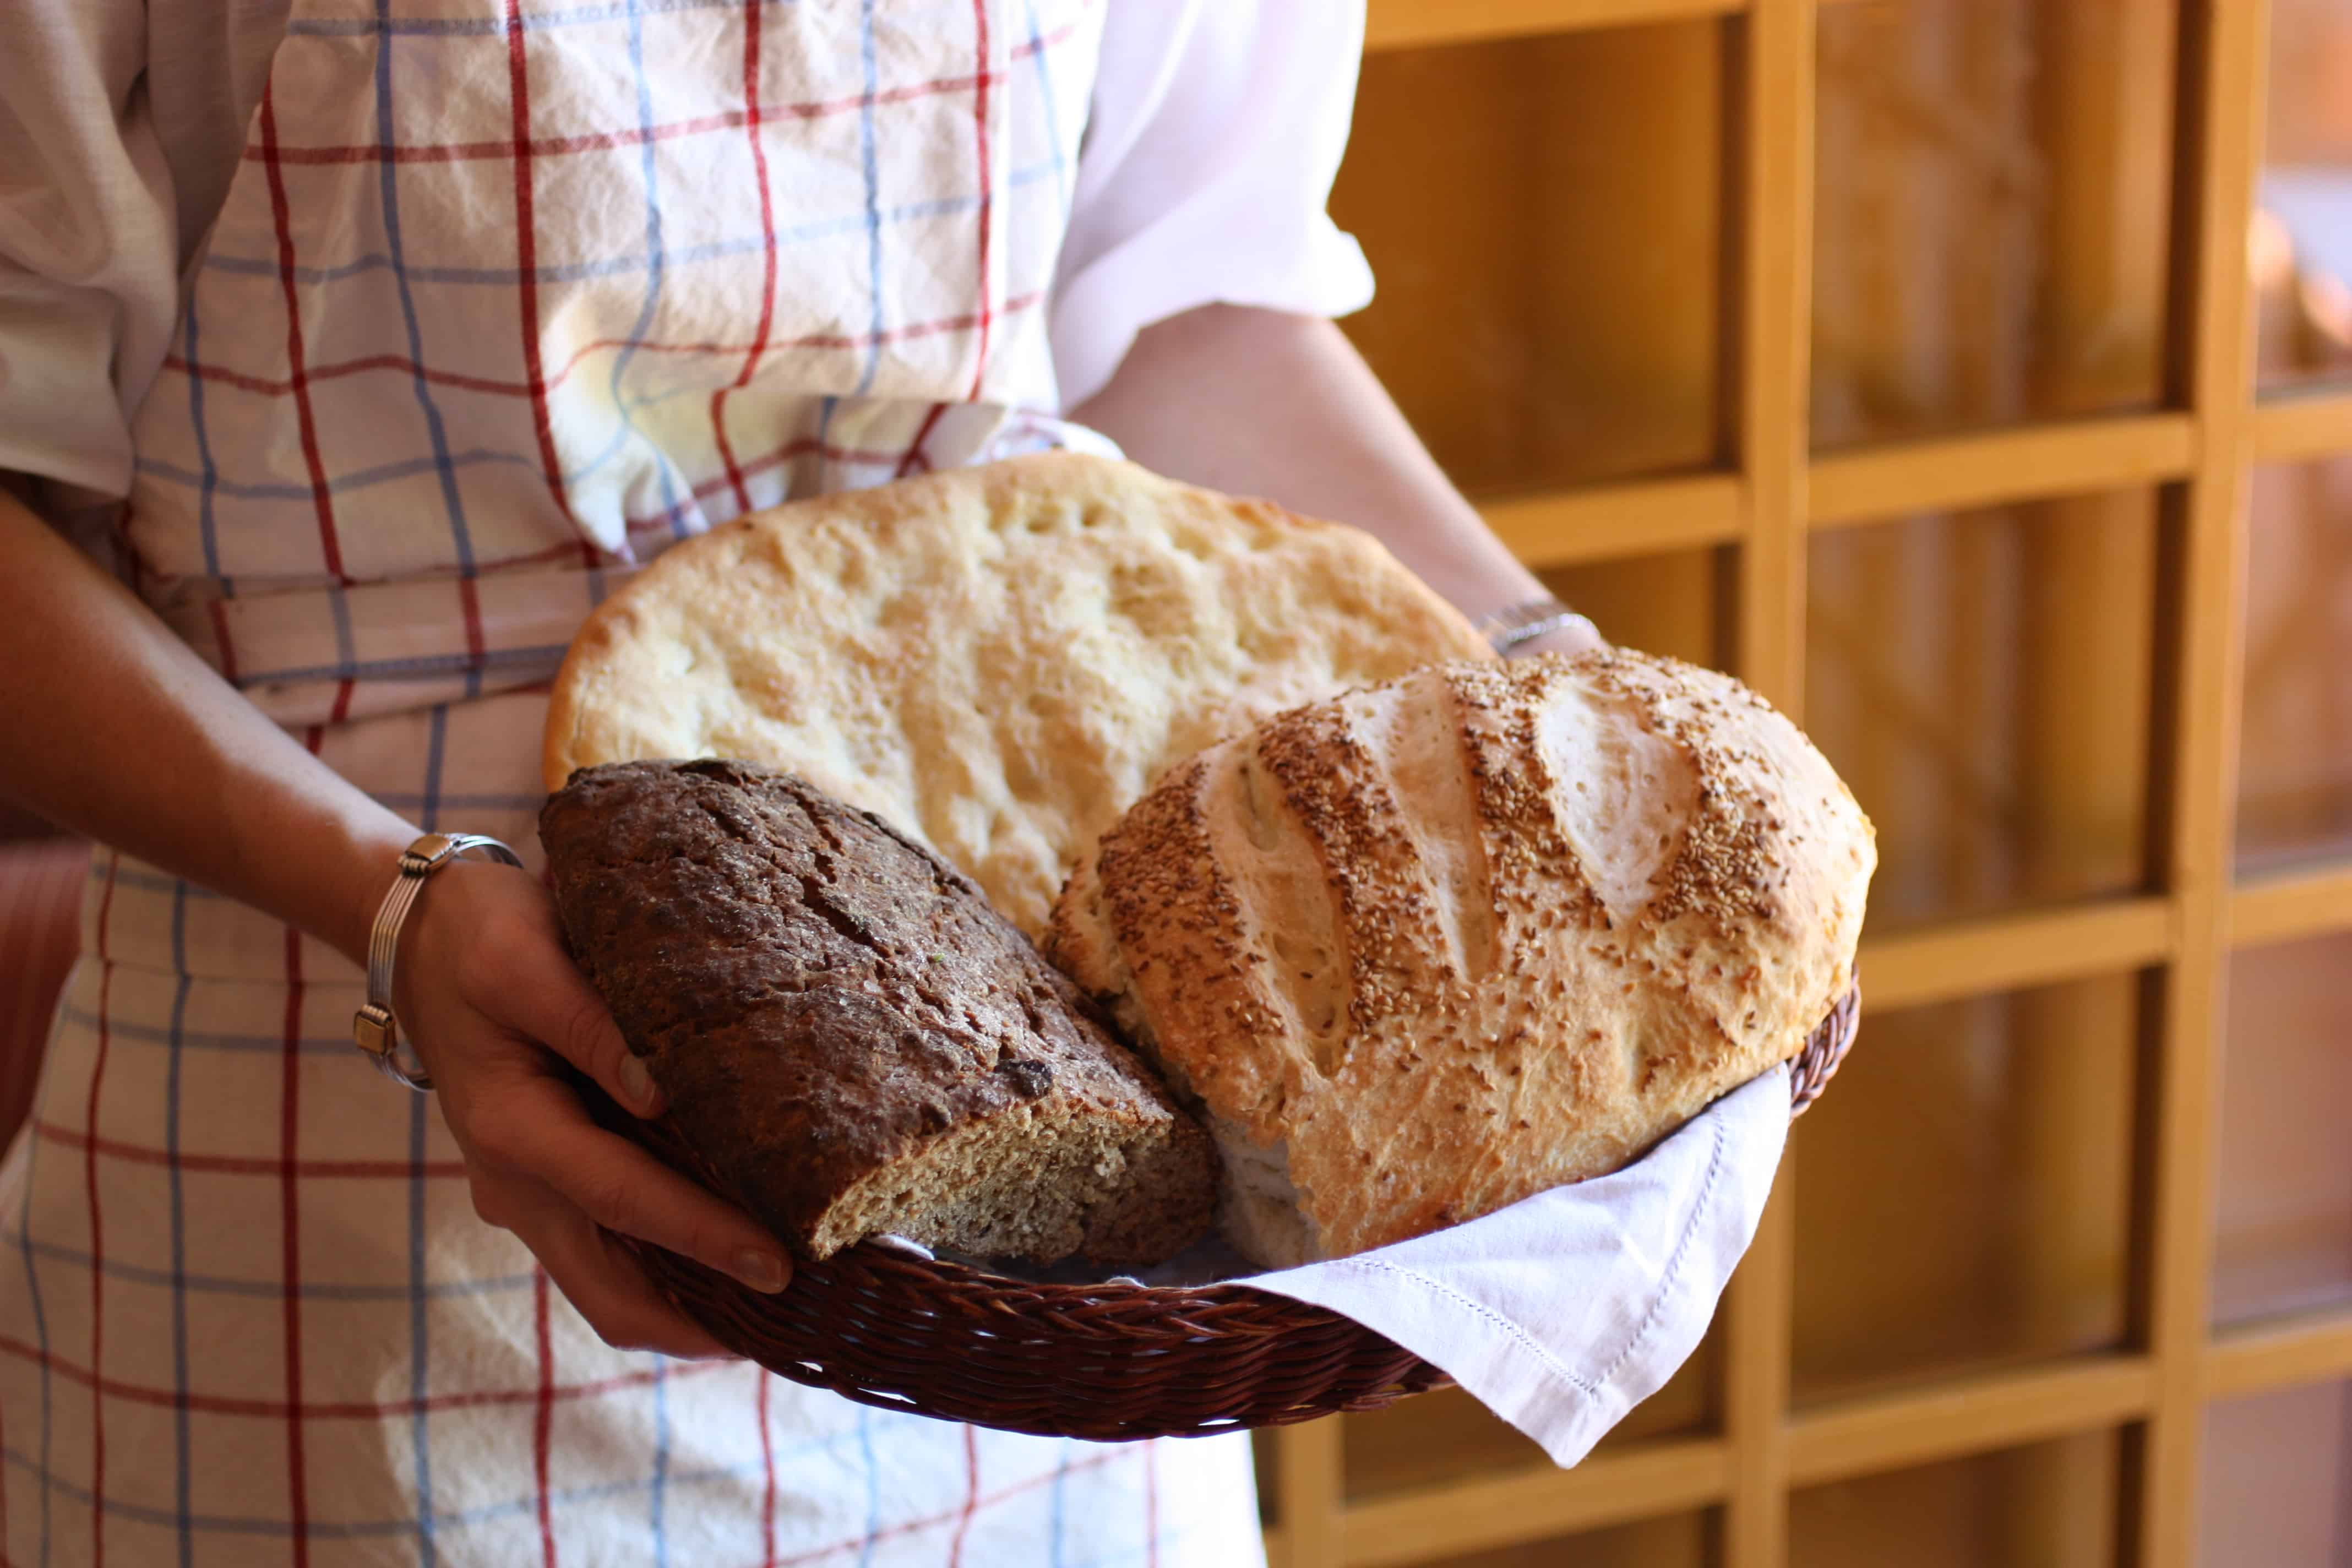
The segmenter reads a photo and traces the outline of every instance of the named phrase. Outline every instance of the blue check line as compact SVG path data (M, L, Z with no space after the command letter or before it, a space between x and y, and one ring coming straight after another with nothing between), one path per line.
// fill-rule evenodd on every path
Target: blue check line
M518 1292L531 1288L533 1276L528 1274L411 1286L303 1283L292 1290L297 1299L359 1303L462 1299ZM196 1294L281 1301L289 1292L277 1279L242 1279L185 1271L177 1258L172 1269L152 1268L110 1258L100 1263L102 1277L151 1287L166 1287ZM49 1261L87 1269L92 1261L86 1251L6 1233L8 1243L28 1247L36 1255Z
M289 1521L245 1516L200 1514L177 1515L172 1510L129 1502L110 1494L102 1500L107 1515L166 1528L174 1527L184 1518L189 1528L209 1533L274 1537L286 1537L293 1533ZM316 1539L350 1540L410 1535L417 1530L417 1519L323 1521L313 1517L306 1522L306 1536ZM509 1501L433 1514L432 1526L441 1531L536 1512L538 1494ZM34 1458L11 1447L0 1452L7 1464L31 1473L44 1489L86 1510L97 1501L87 1489L56 1475ZM632 1480L550 1490L549 1503L562 1507L625 1496L646 1489L648 1480ZM758 1472L760 1467L756 1462L673 1472L669 1485L688 1485L740 1479Z
M541 265L531 269L534 280L542 284L574 282L661 268L677 268L801 243L865 230L872 238L881 225L949 215L975 208L979 198L974 195L928 200L818 219L777 231L772 241L761 234L704 243L674 251L655 250L586 262ZM521 280L521 270L514 268L409 267L406 276L420 282L513 287ZM333 266L296 266L294 279L303 284L331 283L394 268L394 258L386 252L372 251ZM276 259L213 253L205 258L205 269L279 279L283 274ZM1008 177L1009 187L1020 188L1058 176L1060 159L1013 171Z
M205 378L199 374L202 363L198 350L199 337L198 318L205 313L201 308L190 308L185 314L183 356L191 370L188 375L191 428L200 468L198 516L199 531L207 576L221 576L215 503L218 472L211 447L205 413Z
M327 18L294 20L286 26L288 36L344 37L373 36L451 37L504 36L509 27L504 18L384 18L381 14L375 18ZM524 16L519 24L525 32L587 26L619 19L627 13L624 5L609 3ZM740 10L753 3L769 9L795 2L792 0L644 0L643 10L649 14L676 14L716 10Z
M676 511L678 489L667 455L656 443L645 440L635 417L636 406L625 396L623 381L656 317L665 276L662 209L659 195L659 167L652 134L654 124L649 76L645 68L643 10L637 0L628 0L629 54L635 88L640 142L640 175L644 195L647 272L639 312L625 344L609 367L607 396L621 415L604 448L583 467L581 477L595 473L633 440L646 447L651 457L665 511ZM672 524L673 538L683 538L688 532L681 521Z
M475 572L474 552L461 493L451 464L446 428L430 384L421 370L425 358L420 318L404 263L397 168L388 156L379 163L379 202L390 267L398 298L411 365L414 395L425 420L436 469L446 518L459 572L467 576ZM394 145L393 49L385 40L375 48L376 114L378 146L387 150ZM392 21L391 0L376 0L376 21L386 29ZM348 625L341 595L336 596L339 633L348 639ZM348 657L347 639L342 652Z
M1055 153L1049 167L1055 181L1059 209L1066 215L1070 200L1064 148L1060 132L1051 72L1034 0L1023 0L1029 43L1049 142ZM1019 184L1021 175L1017 171L1011 179Z
M331 494L362 489L433 471L436 465L432 458L406 459L331 478L327 487ZM214 486L220 495L235 500L307 500L316 498L310 486L286 482L249 483L221 479ZM510 452L483 449L450 455L453 467L463 468L487 463L504 464L537 469L537 460ZM200 477L175 465L152 458L140 458L134 465L139 472L183 485L194 485Z
M286 1046L283 1037L182 1030L177 1044L183 1048L282 1053ZM110 1016L108 1027L112 1042L173 1047L172 1032L165 1027ZM306 1037L298 1044L300 1054L347 1056L353 1050L348 1034L326 1037ZM82 1029L96 1029L95 1015L69 1002L59 1007L60 1017ZM257 976L242 984L267 984L270 982Z
M411 1441L416 1495L418 1551L422 1568L432 1568L437 1558L429 1431L431 1411L425 1398L430 1393L426 1264L426 1195L423 1173L427 1129L422 1095L412 1097L409 1153L412 1169L408 1186L411 1392L416 1403L411 1416ZM428 834L439 831L444 708L435 708L419 820Z
M1059 1439L1050 1500L1050 1552L1052 1568L1066 1568L1065 1553L1066 1487L1070 1468L1070 1439Z
M874 100L879 86L874 19L875 0L864 0L861 8L861 44L865 95L859 112L861 155L865 191L863 215L867 239L867 278L871 308L870 331L875 340L855 392L861 395L868 392L878 366L881 334L885 329L882 286L882 231L886 220L879 204L879 184Z
M457 653L370 660L345 659L328 664L241 673L234 683L240 690L270 685L321 680L415 680L490 670L544 665L551 673L567 650L564 644L547 644L509 648L488 648L480 654Z

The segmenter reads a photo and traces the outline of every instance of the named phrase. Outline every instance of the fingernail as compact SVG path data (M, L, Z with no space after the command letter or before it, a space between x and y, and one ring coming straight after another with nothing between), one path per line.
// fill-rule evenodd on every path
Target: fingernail
M786 1273L782 1259L772 1254L748 1249L737 1255L733 1273L740 1281L761 1293L773 1294L782 1291L786 1282Z
M625 1054L622 1059L617 1074L621 1087L633 1106L645 1115L654 1114L660 1109L660 1092L643 1061L633 1054Z

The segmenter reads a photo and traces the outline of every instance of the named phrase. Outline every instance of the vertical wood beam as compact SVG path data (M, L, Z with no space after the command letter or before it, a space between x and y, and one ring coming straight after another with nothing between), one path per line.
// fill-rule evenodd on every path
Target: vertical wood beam
M1792 718L1801 718L1805 630L1805 538L1816 58L1816 0L1757 0L1748 15L1727 24L1727 144L1725 176L1735 218L1727 284L1731 297L1731 436L1748 500L1734 582L1733 655L1740 676ZM1724 1540L1727 1568L1784 1568L1787 1559L1788 1406L1793 1246L1792 1172L1784 1163L1782 1176L1728 1296L1725 1419L1734 1460Z
M1343 1483L1342 1421L1336 1415L1283 1427L1276 1434L1276 1522L1279 1528L1284 1568L1339 1568L1343 1562L1342 1518Z
M2227 949L2242 658L2247 494L2252 456L2252 338L2246 242L2261 142L2268 12L2267 0L2194 0L2185 9L2177 216L2175 389L2198 424L2198 461L2171 517L2160 681L2164 739L2157 760L2164 807L2157 847L2178 917L2179 950L2158 981L2144 1266L2138 1324L2158 1370L2157 1393L2140 1452L2134 1544L2142 1568L2189 1568L2194 1550L2201 1361L2208 1332L2221 1002Z

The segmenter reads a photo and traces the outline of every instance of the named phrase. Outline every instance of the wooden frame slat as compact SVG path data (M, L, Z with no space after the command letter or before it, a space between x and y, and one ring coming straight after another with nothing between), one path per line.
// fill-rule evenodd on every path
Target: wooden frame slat
M2260 945L2352 929L2352 865L2339 865L2253 879L2239 884L2230 899L2229 939L2233 947Z
M2146 967L2166 962L2174 952L2174 912L2169 900L2147 896L2047 911L2032 911L1945 925L1864 942L1858 962L1868 1012L1920 1005Z
M2169 606L2174 617L2161 695L2166 722L2161 780L2164 870L2178 908L2178 952L2163 973L2151 1095L2141 1136L2153 1139L2142 1215L2137 1330L2157 1367L2157 1388L2137 1467L2134 1543L2140 1568L2188 1568L2194 1550L2202 1366L2210 1287L2222 976L2229 918L2242 678L2253 332L2245 241L2260 153L2268 15L2266 0L2195 0L2184 8L2182 127L2176 194L2178 318L2186 336L2175 343L2175 381L2198 425L2197 465L2173 517Z
M2352 1311L2312 1312L2221 1333L2204 1357L2202 1391L2208 1399L2233 1398L2294 1385L2352 1377Z
M2352 388L2252 399L2251 306L2242 244L2258 162L2268 18L2267 0L2189 0L2182 37L2172 409L1810 456L1806 443L1816 18L1826 0L1371 0L1367 47L1393 48L1713 16L1727 17L1728 244L1731 470L1496 500L1483 509L1499 535L1539 568L1732 544L1730 663L1764 694L1801 721L1807 531L1902 516L2146 486L2171 486L2155 802L2161 893L1971 920L1865 941L1861 963L1871 1007L1883 1009L2137 969L2155 969L2132 1350L1789 1411L1793 1170L1782 1180L1727 1302L1722 1434L1604 1456L1570 1473L1534 1469L1346 1505L1338 1422L1286 1429L1278 1438L1279 1525L1269 1536L1285 1568L1410 1563L1720 1502L1729 1568L1786 1568L1789 1489L2139 1422L2130 1547L2137 1568L2187 1568L2193 1542L2199 1436L2207 1401L2352 1374L2352 1310L2208 1331L2221 984L2230 950L2352 928L2352 863L2231 882L2247 533L2245 490L2252 466L2352 455Z
M1343 1515L1348 1568L1382 1568L1532 1541L1714 1503L1723 1498L1729 1479L1730 1448L1722 1440L1696 1439L1644 1446L1622 1456L1603 1456L1568 1471L1542 1468L1400 1494L1349 1507Z
M1738 538L1745 527L1747 509L1741 480L1728 474L1707 475L1561 491L1482 503L1481 513L1490 528L1530 566L1539 569L1727 543Z
M2253 457L2262 463L2304 461L2352 452L2352 391L2338 390L2315 394L2294 394L2266 399L2256 405L2252 417Z
M1365 48L1374 51L1453 44L1486 39L1679 20L1733 13L1742 9L1747 0L1369 0Z
M1730 330L1732 426L1749 513L1737 563L1734 649L1738 674L1784 712L1801 721L1805 637L1807 463L1817 53L1817 0L1757 0L1748 13L1727 25L1727 78L1733 100L1724 117L1731 147L1725 164L1731 191ZM1724 1411L1733 1465L1723 1532L1726 1568L1784 1568L1787 1559L1787 1430L1794 1239L1791 1163L1786 1162L1758 1232L1727 1294Z
M1922 511L1958 510L2179 480L2193 469L2196 443L2195 424L2186 414L2151 414L1878 447L1816 457L1811 468L1810 521L1815 529L1843 526Z
M1852 1402L1795 1417L1790 1430L1790 1480L1792 1485L1811 1485L2007 1447L2076 1432L2111 1426L2140 1416L2150 1408L2156 1384L2155 1363L2144 1356L2116 1354L2013 1373L1958 1379L1938 1388Z
M1276 1522L1279 1529L1283 1568L1337 1568L1342 1560L1342 1426L1339 1417L1325 1418L1280 1428L1276 1436Z

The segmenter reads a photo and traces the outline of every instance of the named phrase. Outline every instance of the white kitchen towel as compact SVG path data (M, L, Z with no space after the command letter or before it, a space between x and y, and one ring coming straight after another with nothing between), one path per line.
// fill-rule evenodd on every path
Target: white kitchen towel
M1728 1279L1756 1232L1787 1139L1790 1089L1785 1066L1724 1097L1641 1159L1615 1173L1549 1191L1466 1224L1354 1257L1245 1279L1246 1284L1332 1310L1372 1328L1451 1373L1466 1391L1541 1446L1559 1466L1575 1465L1632 1407L1661 1387L1700 1342Z

